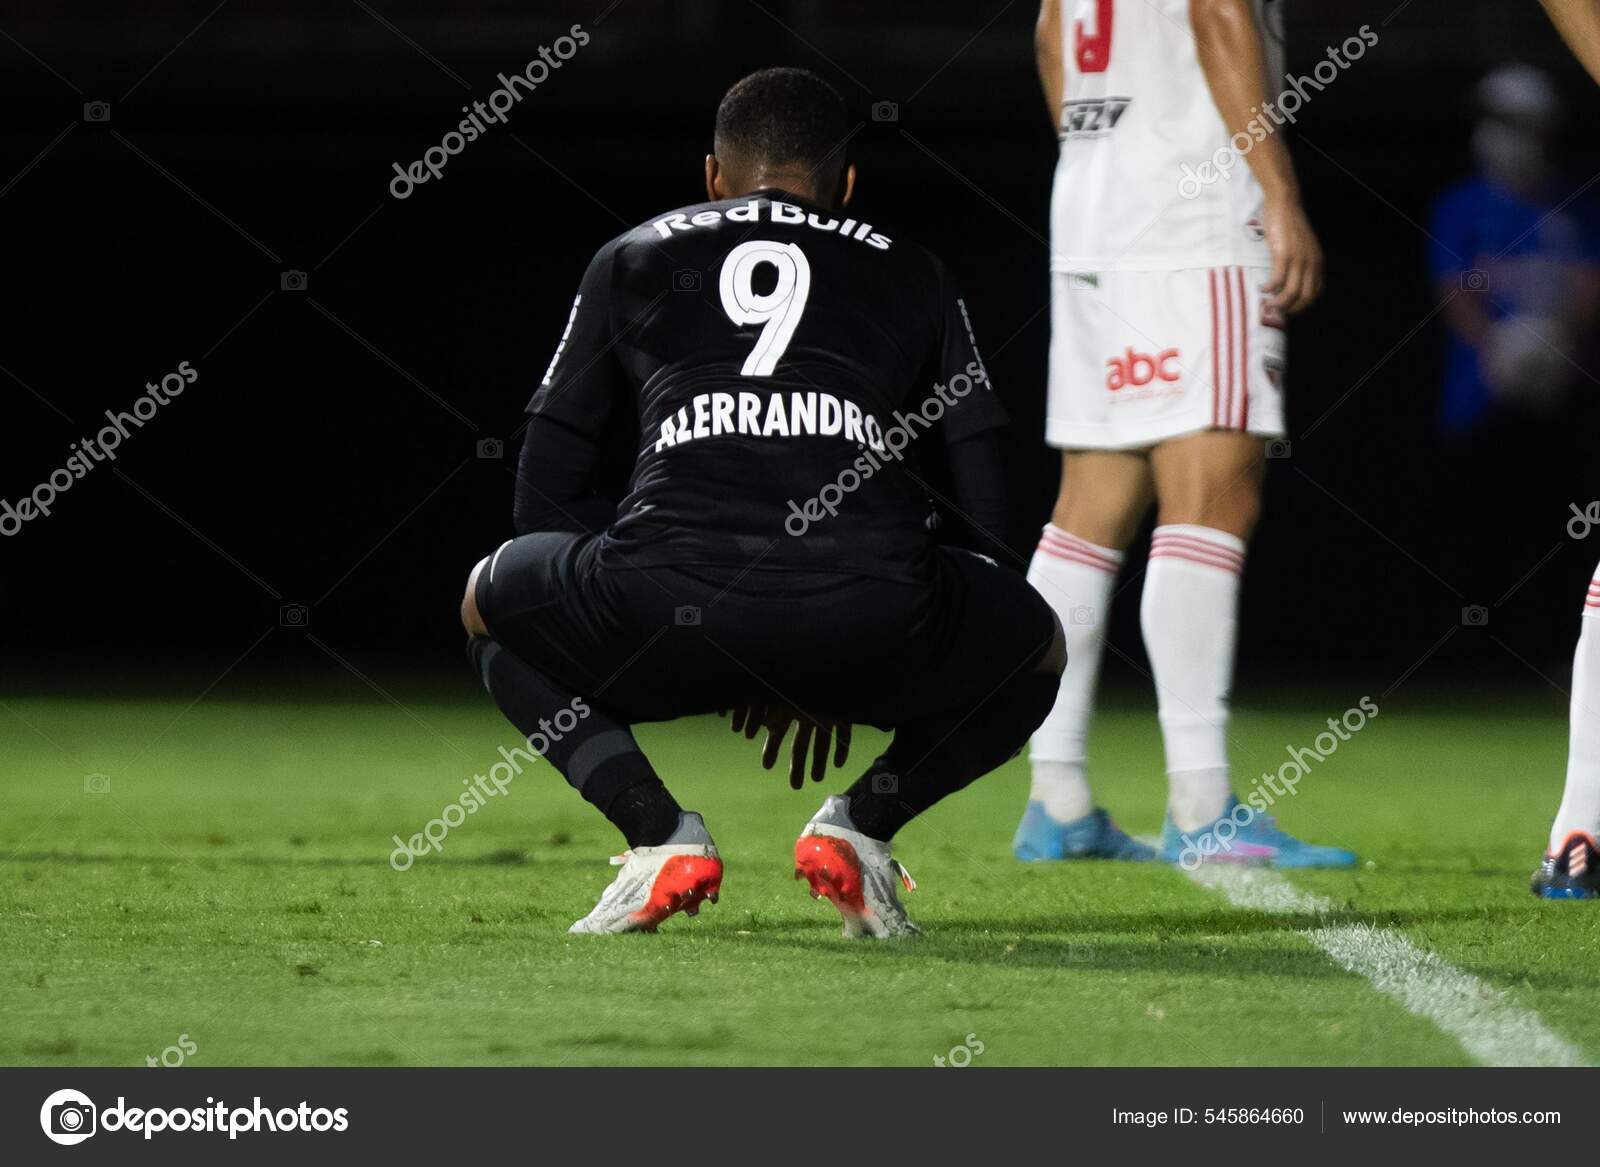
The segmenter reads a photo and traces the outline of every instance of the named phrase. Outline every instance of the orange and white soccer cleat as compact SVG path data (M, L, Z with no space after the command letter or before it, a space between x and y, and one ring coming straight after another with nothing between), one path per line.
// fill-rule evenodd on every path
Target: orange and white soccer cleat
M611 934L638 931L654 932L663 921L680 911L694 917L704 901L717 902L724 866L698 812L683 812L672 836L662 845L632 849L612 858L611 862L623 868L606 889L594 909L568 929L571 934Z
M890 844L869 837L854 829L845 797L831 796L808 824L795 844L795 878L808 880L813 898L827 898L841 913L844 937L870 936L881 939L915 936L921 930L909 919L894 887L897 880L910 892L917 886L902 864L892 857Z

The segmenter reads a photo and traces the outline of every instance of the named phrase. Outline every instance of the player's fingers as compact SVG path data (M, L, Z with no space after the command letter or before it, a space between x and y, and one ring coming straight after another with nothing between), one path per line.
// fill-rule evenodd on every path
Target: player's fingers
M1275 248L1271 257L1272 261L1269 275L1264 287L1265 292L1276 294L1282 290L1286 275L1287 265L1284 256Z
M1304 269L1303 261L1297 259L1288 269L1282 290L1278 297L1280 309L1286 314L1296 313L1303 305Z
M1317 279L1314 256L1308 255L1302 261L1298 273L1296 303L1296 311L1302 311L1309 306L1314 298Z
M769 770L774 768L783 740L787 733L790 724L788 719L781 719L770 724L762 753L761 760L763 768Z
M826 774L832 734L831 722L818 722L811 759L811 777L814 782L821 782Z
M1323 256L1319 253L1313 255L1308 265L1308 278L1304 306L1308 307L1320 297L1324 283Z
M847 760L851 743L852 724L848 722L839 722L836 726L836 734L834 750L834 768L842 768Z
M789 779L790 787L797 790L803 788L805 764L812 737L812 722L802 718L797 724L795 738L792 746Z
M766 709L762 704L752 704L746 711L746 719L743 731L747 740L753 740L761 726L767 722Z

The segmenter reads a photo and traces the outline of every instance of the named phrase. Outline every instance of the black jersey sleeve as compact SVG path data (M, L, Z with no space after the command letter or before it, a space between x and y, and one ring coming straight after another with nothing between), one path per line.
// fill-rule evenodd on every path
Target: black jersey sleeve
M553 356L525 411L531 416L547 418L583 436L598 440L625 397L626 381L614 346L613 309L613 271L615 244L610 244L597 253L586 271Z
M958 542L992 557L1006 547L1006 529L1009 516L1006 481L1000 444L994 429L980 431L960 441L951 443L948 449L948 469L963 522L958 526L966 528L960 535L947 536L947 541Z
M596 491L597 467L600 455L599 443L544 415L530 418L517 466L513 502L513 530L517 536L543 531L593 532L605 529L615 517L616 502Z
M968 307L953 278L941 262L934 259L941 321L936 352L933 357L935 378L947 407L941 422L945 443L954 444L981 432L1005 425L1008 419L1000 399L994 391L977 345Z

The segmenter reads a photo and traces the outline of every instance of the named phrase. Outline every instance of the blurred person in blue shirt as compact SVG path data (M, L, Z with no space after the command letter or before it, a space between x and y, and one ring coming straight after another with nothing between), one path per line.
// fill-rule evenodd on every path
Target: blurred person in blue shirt
M1592 200L1562 173L1556 145L1562 105L1547 75L1531 66L1511 65L1491 71L1476 89L1480 117L1470 142L1478 173L1443 192L1432 209L1432 275L1448 303L1449 347L1438 427L1449 439L1468 439L1492 422L1497 430L1506 422L1554 423L1579 379L1589 330L1600 302L1600 225Z

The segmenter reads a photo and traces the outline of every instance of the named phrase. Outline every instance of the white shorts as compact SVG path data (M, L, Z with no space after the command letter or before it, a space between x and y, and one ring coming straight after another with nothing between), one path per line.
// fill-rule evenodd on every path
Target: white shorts
M1058 448L1139 449L1194 432L1220 428L1278 438L1284 435L1283 391L1286 345L1281 318L1262 289L1269 269L1229 267L1157 271L1114 271L1098 273L1052 273L1052 310L1046 439Z

